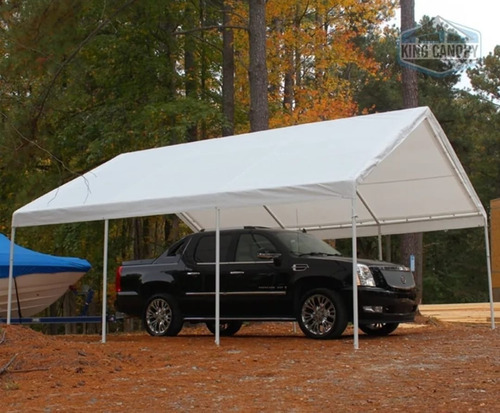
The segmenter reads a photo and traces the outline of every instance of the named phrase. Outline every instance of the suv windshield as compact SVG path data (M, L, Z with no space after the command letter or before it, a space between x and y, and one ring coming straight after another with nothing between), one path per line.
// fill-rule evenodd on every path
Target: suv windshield
M340 252L323 241L309 234L301 232L283 231L276 234L280 240L292 254L300 256L303 255L341 255Z

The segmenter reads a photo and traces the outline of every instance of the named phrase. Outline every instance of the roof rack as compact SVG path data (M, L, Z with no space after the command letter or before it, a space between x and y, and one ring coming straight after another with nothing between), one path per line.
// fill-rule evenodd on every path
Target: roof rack
M269 229L269 227L263 226L245 226L242 228L247 229Z

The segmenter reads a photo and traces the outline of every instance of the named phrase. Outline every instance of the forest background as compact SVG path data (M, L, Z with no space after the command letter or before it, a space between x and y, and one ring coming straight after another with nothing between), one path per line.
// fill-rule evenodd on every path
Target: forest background
M401 68L397 61L398 27L388 25L398 1L311 0L306 2L283 0L119 0L115 1L97 0L0 0L0 232L10 235L12 212L32 200L121 153L265 129L393 110L402 109ZM437 79L418 73L419 105L429 106L445 131L487 211L491 200L500 197L500 45L467 70L472 90L457 89L461 73ZM468 229L423 234L423 303L487 301L487 285L484 234L482 229ZM78 256L89 260L94 266L81 282L98 292L102 290L103 222L83 223L20 229L16 232L16 243L49 254ZM120 261L158 256L170 244L189 231L176 216L158 216L110 221L108 274L113 274ZM385 237L385 259L399 261L399 237ZM361 238L357 249L361 257L376 257L376 239ZM337 248L349 255L350 243L338 239ZM183 171L170 171L180 179L189 172L189 165ZM110 280L108 302L113 304L113 284ZM264 49L258 49L259 34L264 40Z

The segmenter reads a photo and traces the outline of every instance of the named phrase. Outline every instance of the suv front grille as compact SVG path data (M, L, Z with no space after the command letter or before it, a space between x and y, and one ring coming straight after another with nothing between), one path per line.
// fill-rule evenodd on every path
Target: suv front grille
M409 290L415 288L415 284L413 274L409 271L402 269L399 267L373 267L370 268L375 279L376 285L384 288L388 288L394 290Z
M370 269L374 277L375 281L377 287L385 288L389 287L388 286L382 273L379 267L370 267Z

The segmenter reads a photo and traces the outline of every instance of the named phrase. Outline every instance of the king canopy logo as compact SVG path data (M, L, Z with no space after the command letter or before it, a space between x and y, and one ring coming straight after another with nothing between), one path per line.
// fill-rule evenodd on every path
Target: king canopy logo
M437 16L421 25L402 32L399 41L399 48L398 59L401 64L435 77L443 77L460 71L478 59L481 55L480 44L481 36L479 31L454 23Z

